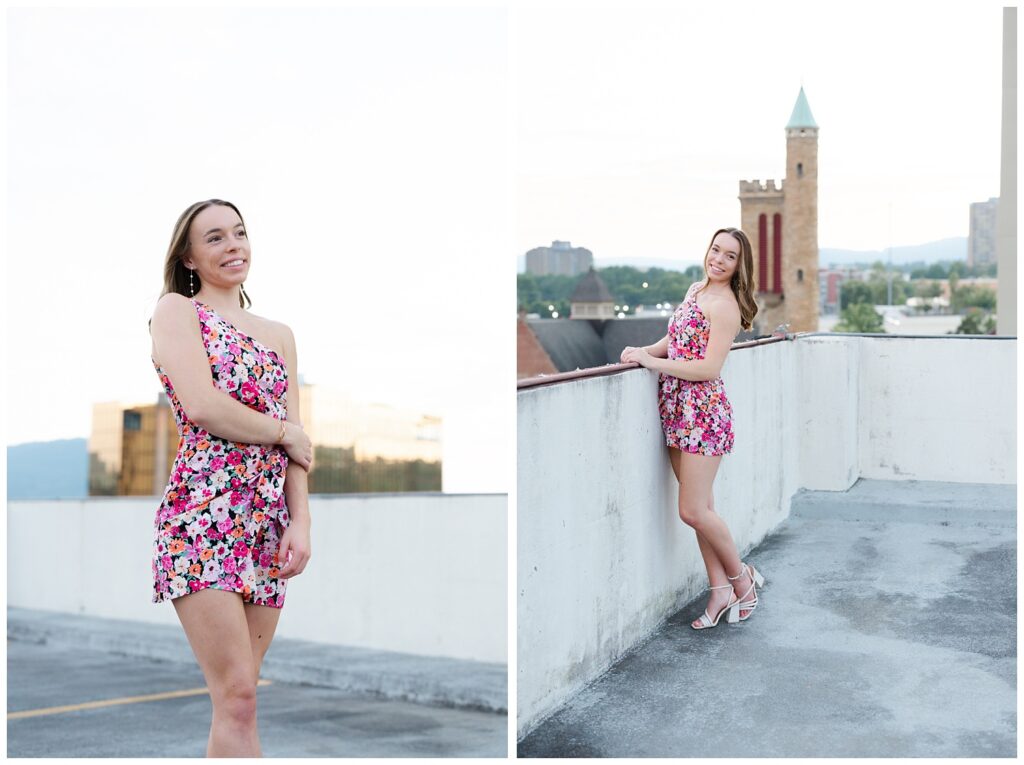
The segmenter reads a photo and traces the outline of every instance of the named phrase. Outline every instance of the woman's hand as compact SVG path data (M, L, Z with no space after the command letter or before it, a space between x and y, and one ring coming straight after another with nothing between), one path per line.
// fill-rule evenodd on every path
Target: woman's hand
M308 517L298 519L293 517L281 540L278 552L278 560L284 562L280 567L278 577L284 579L288 579L302 573L311 555L310 532L310 525Z
M285 435L281 442L290 459L301 466L308 472L312 462L312 445L311 440L302 427L286 420L285 425Z
M648 368L653 357L652 357L645 347L627 347L623 352L620 359L624 363L635 362L646 368Z

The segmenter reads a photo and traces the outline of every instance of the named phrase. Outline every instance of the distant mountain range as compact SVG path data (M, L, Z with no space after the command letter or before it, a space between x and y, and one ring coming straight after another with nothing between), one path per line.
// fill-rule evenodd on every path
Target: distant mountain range
M967 260L967 237L953 237L916 245L892 247L891 262L896 265L920 262L928 264L944 261ZM887 250L856 250L819 247L819 266L849 266L860 263L869 266L876 261L889 262L890 256ZM692 265L700 265L700 261L653 257L645 258L595 259L595 267L602 268L613 266L631 266L640 270L645 270L652 267L682 271ZM525 272L525 254L517 259L518 272Z
M918 245L893 247L891 253L892 264L905 264L921 262L928 264L944 261L967 260L967 237L952 237ZM819 266L863 264L869 265L880 259L884 264L889 262L889 251L863 251L829 248L819 248Z
M85 498L88 493L88 454L87 439L79 438L19 444L7 447L7 500L28 499L54 499Z

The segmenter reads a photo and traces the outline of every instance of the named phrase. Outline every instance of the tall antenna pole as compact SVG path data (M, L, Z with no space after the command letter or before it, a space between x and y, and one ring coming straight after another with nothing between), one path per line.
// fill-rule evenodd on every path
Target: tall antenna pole
M893 305L892 294L892 224L893 220L892 211L892 203L890 200L889 207L889 218L888 255L889 267L888 290L888 294L887 305Z

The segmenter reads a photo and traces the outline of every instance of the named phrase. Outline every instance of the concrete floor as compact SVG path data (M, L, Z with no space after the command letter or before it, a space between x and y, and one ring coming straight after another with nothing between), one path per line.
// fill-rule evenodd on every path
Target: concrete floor
M760 607L748 621L697 632L688 626L704 609L706 595L670 618L655 634L526 736L517 747L520 757L1012 757L1016 756L1016 488L903 482L861 482L859 493L808 492L794 502L792 516L747 556L767 578Z
M403 701L368 699L343 691L275 681L258 689L259 728L264 757L505 757L507 753L507 715L491 712L437 707ZM207 694L180 698L122 703L115 706L8 720L7 757L203 757L209 730L211 707ZM8 640L8 713L205 687L204 678L194 662L189 663L114 655L103 651Z

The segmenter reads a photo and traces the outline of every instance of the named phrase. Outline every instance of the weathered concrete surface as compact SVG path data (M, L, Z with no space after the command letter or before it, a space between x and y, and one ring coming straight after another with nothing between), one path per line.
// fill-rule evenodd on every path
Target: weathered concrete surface
M507 716L500 714L359 697L336 689L311 687L277 681L258 689L258 718L264 757L505 757L507 749ZM209 730L211 707L207 694L7 720L8 757L203 757ZM204 679L196 664L116 655L103 651L8 640L8 713L205 687Z
M517 392L517 734L520 738L623 657L705 587L704 567L690 530L677 519L678 485L670 468L657 409L657 372L637 368L616 374L526 389ZM714 488L716 509L726 521L741 552L754 547L791 513L791 503L800 489L846 492L858 479L1016 484L1015 384L1016 337L809 334L787 342L745 347L730 353L722 372L734 414L735 448L719 465Z
M264 660L262 678L338 689L360 696L507 713L507 668L502 664L408 654L303 641L276 636ZM166 660L188 664L196 661L181 627L14 608L8 608L8 637L23 642L45 643L52 646L72 648L88 648L125 656Z
M767 576L760 607L748 621L698 632L687 626L704 609L705 595L670 618L652 637L576 696L519 743L520 757L728 756L741 757L1012 757L1016 755L1016 486L861 481L848 492L800 492L794 497L792 516L746 557Z

